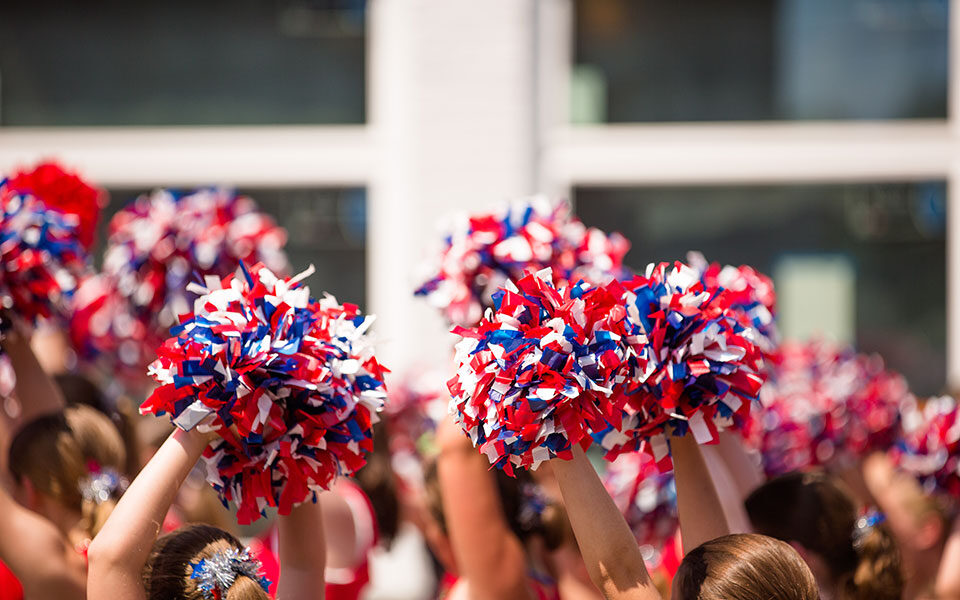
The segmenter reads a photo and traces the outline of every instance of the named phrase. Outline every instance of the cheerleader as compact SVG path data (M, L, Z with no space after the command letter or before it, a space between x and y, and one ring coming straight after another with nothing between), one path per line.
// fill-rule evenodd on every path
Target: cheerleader
M268 598L269 581L263 576L259 562L229 533L207 525L190 525L157 539L161 524L181 485L212 437L197 430L183 431L178 429L172 434L136 478L90 546L87 590L90 600L119 598L169 600L204 599L255 600ZM322 517L320 506L308 503L292 509L290 514L279 518L279 552L282 568L278 582L279 598L323 599L325 552Z

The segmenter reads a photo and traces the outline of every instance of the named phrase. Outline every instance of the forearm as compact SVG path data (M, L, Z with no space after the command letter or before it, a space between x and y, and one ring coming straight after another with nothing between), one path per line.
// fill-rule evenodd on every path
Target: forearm
M18 418L20 422L24 422L45 414L53 413L62 410L65 405L63 394L51 376L44 371L32 349L27 335L15 327L4 335L0 345L9 357L16 376L15 394L20 403L21 413Z
M737 434L730 431L720 432L719 441L716 448L736 486L737 491L741 501L745 500L750 493L764 483L764 475L760 462L750 454Z
M943 599L960 599L960 518L954 522L949 536L946 541L935 580L935 596L938 600Z
M660 597L647 571L635 539L622 515L603 486L597 474L580 447L574 447L572 461L555 460L551 463L557 478L568 515L584 560L593 582L606 598L630 598L655 599Z
M493 473L489 469L486 458L477 452L451 423L439 437L441 450L438 460L438 475L446 525L460 575L469 582L470 598L475 599L523 598L529 595L526 582L526 558L523 546L507 525Z
M168 438L138 475L124 494L90 547L91 571L96 563L112 568L120 566L135 569L138 573L148 557L163 521L184 480L202 453L207 443L205 435L195 430L188 433L177 428Z
M323 600L325 583L324 572L326 561L326 548L321 505L308 502L292 509L290 514L278 517L279 539L280 576L277 591L277 600Z
M671 437L671 451L674 468L677 493L678 512L684 549L688 552L705 542L731 533L731 528L724 514L718 493L699 446L691 434L681 437Z

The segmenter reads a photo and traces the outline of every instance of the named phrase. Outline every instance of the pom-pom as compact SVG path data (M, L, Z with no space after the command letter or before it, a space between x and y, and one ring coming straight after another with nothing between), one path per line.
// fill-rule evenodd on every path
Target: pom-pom
M761 392L761 409L754 417L755 440L763 457L765 471L771 476L817 466L846 467L871 451L886 451L894 441L898 431L901 406L910 396L904 379L898 374L888 371L879 357L858 354L850 347L819 340L803 343L784 343L768 360L769 380Z
M628 453L621 455L608 465L603 480L604 486L625 518L637 541L648 568L655 569L662 565L663 551L677 534L679 527L674 476L672 472L661 472L658 466L647 453Z
M898 467L916 476L927 493L939 492L948 494L955 502L960 500L960 421L957 402L950 396L928 399L921 409L913 402L907 402L903 412L903 436L890 451Z
M509 280L517 280L530 272L551 268L555 286L575 284L580 278L597 285L628 276L623 266L623 258L629 249L629 242L619 234L608 235L596 229L586 227L570 213L566 203L554 203L542 195L517 200L497 212L476 214L461 220L446 236L439 262L425 282L416 290L416 294L426 296L433 305L441 309L449 322L462 326L473 326L480 320L486 308L491 307L493 294Z
M512 475L514 467L535 468L541 461L556 457L569 458L572 445L590 446L589 427L602 427L606 424L598 401L611 393L630 351L622 331L625 311L617 296L604 287L592 288L581 282L570 287L554 287L552 273L547 269L521 279L514 285L511 281L495 300L496 310L490 310L475 329L455 328L454 332L464 338L456 345L457 375L448 383L452 398L450 407L464 431L493 464Z
M241 261L247 264L263 263L274 272L284 274L288 268L282 249L287 235L270 218L259 212L251 199L223 189L201 189L186 195L178 195L164 189L139 197L112 218L101 280L84 293L71 327L73 340L87 340L76 349L82 357L90 361L101 356L120 359L120 365L140 372L167 329L175 324L178 316L190 311L195 296L186 286L196 276L226 277L236 270Z
M747 265L736 267L730 265L722 266L717 263L708 263L700 252L688 252L688 261L692 268L698 271L706 289L722 288L727 297L725 301L734 313L739 315L741 324L752 329L758 334L754 341L767 354L772 353L781 342L775 319L776 309L776 296L773 283L770 278Z
M204 451L208 479L226 505L231 500L238 506L238 522L249 523L263 514L267 506L277 506L282 514L329 486L338 474L351 475L365 463L364 453L372 449L372 424L385 399L384 370L376 361L366 332L373 318L361 315L356 305L339 305L331 295L315 302L300 282L311 270L291 279L280 279L260 264L240 276L208 277L205 288L192 288L201 295L194 303L194 313L183 316L172 337L161 346L149 373L161 385L141 407L141 413L169 414L175 425L188 430L212 414L212 426L222 437Z
M740 322L738 311L730 306L729 297L718 288L705 288L699 272L678 261L672 267L666 263L648 266L646 274L623 284L628 335L637 357L634 369L615 398L623 420L604 430L598 430L594 437L607 451L608 460L624 452L647 451L664 467L668 466L668 447L665 435L683 435L689 430L700 444L715 442L719 430L738 425L749 415L751 400L755 400L765 378L762 353L754 343L755 333Z
M93 245L100 213L106 198L104 191L94 187L75 174L66 172L58 163L46 162L38 165L31 171L19 171L8 180L8 185L13 192L20 195L30 195L38 199L50 210L56 211L66 216L75 217L77 225L76 234L84 248L89 251Z
M37 319L69 314L70 299L76 288L78 279L89 267L87 254L79 239L79 222L77 216L51 209L35 196L18 193L4 181L0 181L0 262L3 266L0 276L0 296L4 308L11 309L27 322L35 323Z

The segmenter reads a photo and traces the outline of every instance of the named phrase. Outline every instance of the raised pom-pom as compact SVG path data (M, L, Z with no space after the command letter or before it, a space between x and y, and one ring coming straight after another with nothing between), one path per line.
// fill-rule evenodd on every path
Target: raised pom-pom
M903 412L903 436L891 450L895 463L901 468L918 478L926 493L940 492L948 494L956 501L960 501L960 411L954 398L946 396L927 400L921 408L914 403L907 403Z
M630 352L622 331L625 311L617 296L603 287L590 287L582 282L569 287L554 287L552 273L547 269L523 278L497 294L494 306L474 329L457 327L453 331L464 338L456 346L457 375L450 380L451 410L466 433L491 463L512 474L514 467L535 468L540 462L554 457L569 458L572 445L590 446L589 427L603 427L606 423L598 400L611 394Z
M89 269L88 255L79 237L79 220L76 214L67 214L51 208L36 196L17 192L4 179L0 184L0 256L0 297L4 308L11 309L27 322L34 323L37 319L69 314L70 298L76 289L78 278Z
M802 343L784 343L768 359L769 380L761 392L761 410L754 415L753 438L763 457L765 471L771 476L817 466L847 467L871 451L885 451L892 445L898 433L901 406L910 397L905 380L899 375L886 369L881 357L858 354L850 347L818 339Z
M728 296L718 288L705 288L698 271L680 262L647 266L646 274L623 284L628 336L637 358L635 369L626 380L621 393L614 396L618 404L615 408L622 413L622 423L595 433L595 438L607 451L608 460L622 453L640 450L650 452L658 463L667 466L668 450L666 435L683 435L689 430L700 444L716 441L718 430L737 425L749 415L751 400L755 400L765 378L762 353L754 342L754 332L742 324L736 309L731 308Z
M496 212L476 214L461 219L446 236L439 260L426 281L416 290L416 294L426 296L433 305L441 309L450 323L462 326L473 326L480 320L486 308L491 307L493 294L509 280L517 280L530 272L551 268L555 285L576 283L580 278L596 284L628 276L623 266L623 258L629 249L629 242L619 234L608 235L596 229L586 227L573 216L565 203L555 203L543 196L518 199Z
M288 265L282 250L287 235L270 218L260 213L252 200L225 189L208 188L184 195L162 190L140 196L112 218L101 280L96 285L97 293L85 293L72 324L73 338L88 340L76 349L88 361L103 356L120 359L120 366L140 371L179 315L190 311L195 295L187 290L187 284L197 276L213 275L222 278L234 272L242 261L247 264L262 263L276 273L285 274Z
M54 162L43 162L30 171L19 171L8 180L9 187L16 193L22 195L30 195L40 200L49 209L77 219L77 236L84 248L89 251L94 243L100 211L106 199L106 192L94 187L75 174L65 171L62 166Z
M351 475L365 463L364 454L372 449L372 424L385 399L384 370L377 362L367 333L372 317L361 315L356 305L339 305L331 295L315 302L300 282L310 271L288 280L279 278L259 264L240 276L208 277L205 288L192 287L199 294L192 313L184 316L158 351L158 357L148 371L160 385L141 407L141 413L168 414L176 426L189 430L209 416L221 437L204 451L208 479L225 503L235 502L239 523L253 522L271 505L284 514L330 485L337 475Z

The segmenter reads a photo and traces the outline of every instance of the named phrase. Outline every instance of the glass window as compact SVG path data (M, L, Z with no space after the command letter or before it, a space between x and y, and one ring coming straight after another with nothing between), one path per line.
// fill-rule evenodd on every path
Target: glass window
M572 85L571 114L573 122L713 121L747 120L946 118L948 0L762 0L663 2L647 0L576 0L575 66Z
M79 5L66 0L39 0L27 3L9 2L0 6L0 125L36 126L321 124L365 122L365 0L223 0L147 2L92 0Z
M307 281L314 297L322 296L322 292L329 292L341 302L351 302L365 308L365 287L366 192L364 188L333 189L327 188L271 188L267 189L239 188L237 192L252 197L263 212L273 217L288 233L286 249L294 274L313 264L316 271ZM115 212L144 191L140 189L111 188L110 203L102 215L99 256L105 243L109 220Z
M729 264L749 264L773 277L778 290L781 327L787 325L786 335L810 332L797 330L796 323L805 321L822 324L828 336L849 337L861 351L880 353L891 367L903 373L917 394L941 393L945 384L946 308L946 185L942 182L892 184L800 185L736 187L580 188L575 191L577 213L587 225L620 231L633 242L627 263L640 270L649 262L683 260L689 250L701 250L708 260Z

